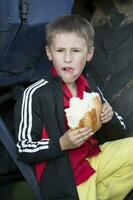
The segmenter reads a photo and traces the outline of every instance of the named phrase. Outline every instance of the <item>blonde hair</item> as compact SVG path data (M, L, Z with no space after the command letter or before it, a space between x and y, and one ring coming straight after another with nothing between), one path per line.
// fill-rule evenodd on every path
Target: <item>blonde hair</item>
M75 33L80 37L85 39L89 50L91 48L94 46L94 38L95 34L94 30L92 26L88 21L88 20L84 18L79 15L74 15L70 14L70 15L61 16L51 22L46 25L46 43L48 47L50 47L53 41L53 40L57 34L68 33Z

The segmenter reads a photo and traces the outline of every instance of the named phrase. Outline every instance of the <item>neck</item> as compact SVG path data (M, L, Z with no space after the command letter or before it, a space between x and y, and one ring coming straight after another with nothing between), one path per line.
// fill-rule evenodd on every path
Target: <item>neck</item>
M75 82L73 83L66 83L67 87L68 87L72 94L72 95L76 97L77 95L76 85Z

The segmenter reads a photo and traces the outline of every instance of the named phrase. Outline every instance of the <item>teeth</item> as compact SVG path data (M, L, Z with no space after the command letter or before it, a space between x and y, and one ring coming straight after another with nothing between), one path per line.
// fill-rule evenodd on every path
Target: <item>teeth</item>
M73 71L73 69L69 67L65 67L64 70L67 71Z

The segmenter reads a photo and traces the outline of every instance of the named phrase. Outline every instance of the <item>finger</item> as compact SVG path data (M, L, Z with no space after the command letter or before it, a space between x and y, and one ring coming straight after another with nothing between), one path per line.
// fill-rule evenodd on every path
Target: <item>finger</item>
M88 141L88 138L92 135L86 135L86 136L79 138L74 142L77 144L83 144L87 139Z
M111 105L109 103L105 103L103 104L102 113L111 111L112 109Z
M79 133L81 134L88 133L92 132L92 129L88 127L83 128L85 129L79 129Z
M113 115L113 110L112 109L109 111L105 111L105 112L101 114L101 118L106 118L114 116Z
M87 139L93 135L93 132L92 132L87 135L85 135L79 138L78 137L76 142L79 143L83 143L87 140L89 140Z
M113 110L111 109L109 110L107 110L103 113L101 113L101 118L111 117L110 116L112 117L113 115Z
M111 120L112 118L112 116L107 116L103 118L101 118L103 124L104 123L105 123Z
M84 127L77 130L81 133L88 131L90 131L92 129L88 127Z
M112 112L113 111L112 107L107 107L109 108L104 109L101 114L101 115L105 115Z
M109 104L108 103L104 103L102 108L102 112L105 112Z
M111 111L112 112L103 113L101 116L101 118L106 118L112 116L113 116L113 112Z
M80 133L81 138L82 138L86 137L84 138L88 137L87 138L94 134L92 130L93 129L88 128L90 129L88 129L85 131Z
M89 137L89 135L92 135L93 133L91 129L87 130L83 132L80 132L80 129L79 132L79 133L73 136L74 139L76 140Z
M83 128L77 129L71 132L73 136L80 135L85 132L88 132L89 131L90 133L91 129L87 127L85 127Z

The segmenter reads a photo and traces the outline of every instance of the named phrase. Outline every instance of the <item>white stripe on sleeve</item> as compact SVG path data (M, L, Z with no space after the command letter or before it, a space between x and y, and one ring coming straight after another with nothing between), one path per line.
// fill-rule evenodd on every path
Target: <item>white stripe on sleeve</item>
M126 126L123 119L119 114L118 116L118 113L114 111L114 113L122 126L123 126L124 129L126 129ZM104 101L104 102L108 103L108 102L105 98L102 92L98 86L97 88L99 91Z
M42 139L41 141L33 142L32 139L31 135L32 125L32 96L35 91L39 88L43 86L48 83L48 82L43 79L41 79L41 80L35 83L30 86L24 91L22 103L21 114L21 120L19 128L18 139L17 148L18 146L19 152L27 152L31 153L36 152L40 150L47 149L49 148L49 139Z

